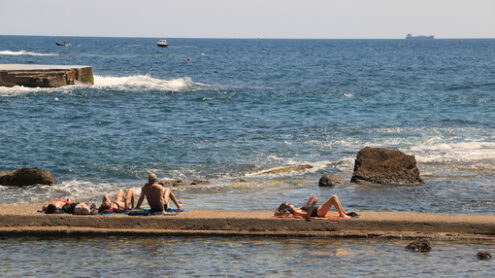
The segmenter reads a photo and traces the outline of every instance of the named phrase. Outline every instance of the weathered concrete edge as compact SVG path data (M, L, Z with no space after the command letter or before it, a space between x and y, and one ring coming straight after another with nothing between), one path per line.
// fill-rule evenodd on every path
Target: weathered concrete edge
M35 235L40 236L61 235L70 236L143 235L153 236L160 235L230 236L304 237L358 238L399 239L429 238L440 240L495 240L495 225L494 216L487 216L486 221L462 217L457 218L438 216L437 220L422 219L418 220L404 219L394 220L369 217L371 219L327 220L312 220L308 222L302 219L280 219L271 217L265 213L254 214L248 217L239 216L235 217L200 217L184 213L184 215L167 217L162 216L142 217L118 216L84 216L62 215L0 215L0 235L9 236Z
M64 66L58 65L42 65L0 64L0 86L5 86L10 87L18 85L18 86L35 87L58 87L67 85L84 84L94 84L94 78L91 66L72 66L68 65Z
M0 236L9 237L21 237L25 236L44 237L79 237L84 236L95 237L118 236L135 236L146 237L169 236L213 237L234 237L238 236L280 238L310 238L351 239L402 240L406 240L427 239L441 241L495 241L495 237L491 236L460 234L430 233L418 233L378 232L349 231L341 232L323 232L319 231L307 232L296 232L292 231L278 232L272 232L268 231L260 232L238 231L214 230L182 230L128 229L74 228L64 227L33 227L11 228L0 228Z

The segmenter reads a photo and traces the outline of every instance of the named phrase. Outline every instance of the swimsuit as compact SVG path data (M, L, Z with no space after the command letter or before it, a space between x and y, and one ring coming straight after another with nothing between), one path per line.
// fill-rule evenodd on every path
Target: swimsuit
M151 212L161 212L161 210L158 210L150 209ZM164 206L164 210L167 210L168 208L167 204L165 202Z
M64 202L66 204L70 205L72 202L65 200L59 199L55 199L52 201L57 202Z
M116 201L111 202L117 206L117 210L121 209L120 208L120 206L118 202Z
M316 208L315 206L310 216L311 217L319 217L317 212L318 210L317 206ZM311 207L301 207L300 209L305 211L308 212Z

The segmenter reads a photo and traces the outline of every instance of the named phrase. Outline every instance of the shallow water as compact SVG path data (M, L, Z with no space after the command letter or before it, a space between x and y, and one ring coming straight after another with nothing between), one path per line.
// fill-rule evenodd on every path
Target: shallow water
M432 251L426 254L410 252L404 248L409 242L403 241L345 240L308 238L300 239L249 237L202 238L190 237L155 237L151 238L115 237L102 238L82 237L83 238L38 239L34 238L0 239L0 269L5 276L15 277L60 275L74 277L100 277L159 276L182 277L186 276L271 277L303 276L314 277L412 277L490 277L493 270L493 261L480 261L474 256L478 251L485 250L493 253L493 243L470 242L461 244L454 242L432 242Z

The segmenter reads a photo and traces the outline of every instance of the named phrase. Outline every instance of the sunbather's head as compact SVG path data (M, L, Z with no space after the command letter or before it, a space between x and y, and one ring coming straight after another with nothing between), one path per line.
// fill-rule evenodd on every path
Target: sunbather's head
M291 203L284 202L276 209L275 214L277 216L286 216L293 215L294 213L294 205L290 204Z
M153 184L157 181L157 177L156 174L152 173L150 173L148 177L148 180L150 185Z
M111 204L113 204L109 201L103 201L100 206L98 210L100 213L105 210L107 209L111 209Z
M57 207L53 204L49 204L46 209L45 213L48 214L53 214L57 212Z

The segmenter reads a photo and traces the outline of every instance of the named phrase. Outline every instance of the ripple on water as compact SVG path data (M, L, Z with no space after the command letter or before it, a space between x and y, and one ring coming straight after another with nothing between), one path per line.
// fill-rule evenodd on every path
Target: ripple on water
M174 237L143 238L131 237L113 237L103 238L81 237L81 238L43 239L28 238L0 239L0 267L6 276L18 275L23 276L43 276L55 274L74 277L92 275L135 275L206 276L271 276L280 277L305 273L311 273L310 277L325 277L331 274L347 277L394 276L456 276L463 277L475 275L481 277L491 275L492 269L490 261L479 261L474 254L481 250L493 251L494 243L480 242L432 242L433 250L426 254L414 253L405 249L406 241L345 240L307 238L303 239L234 237L218 238Z

